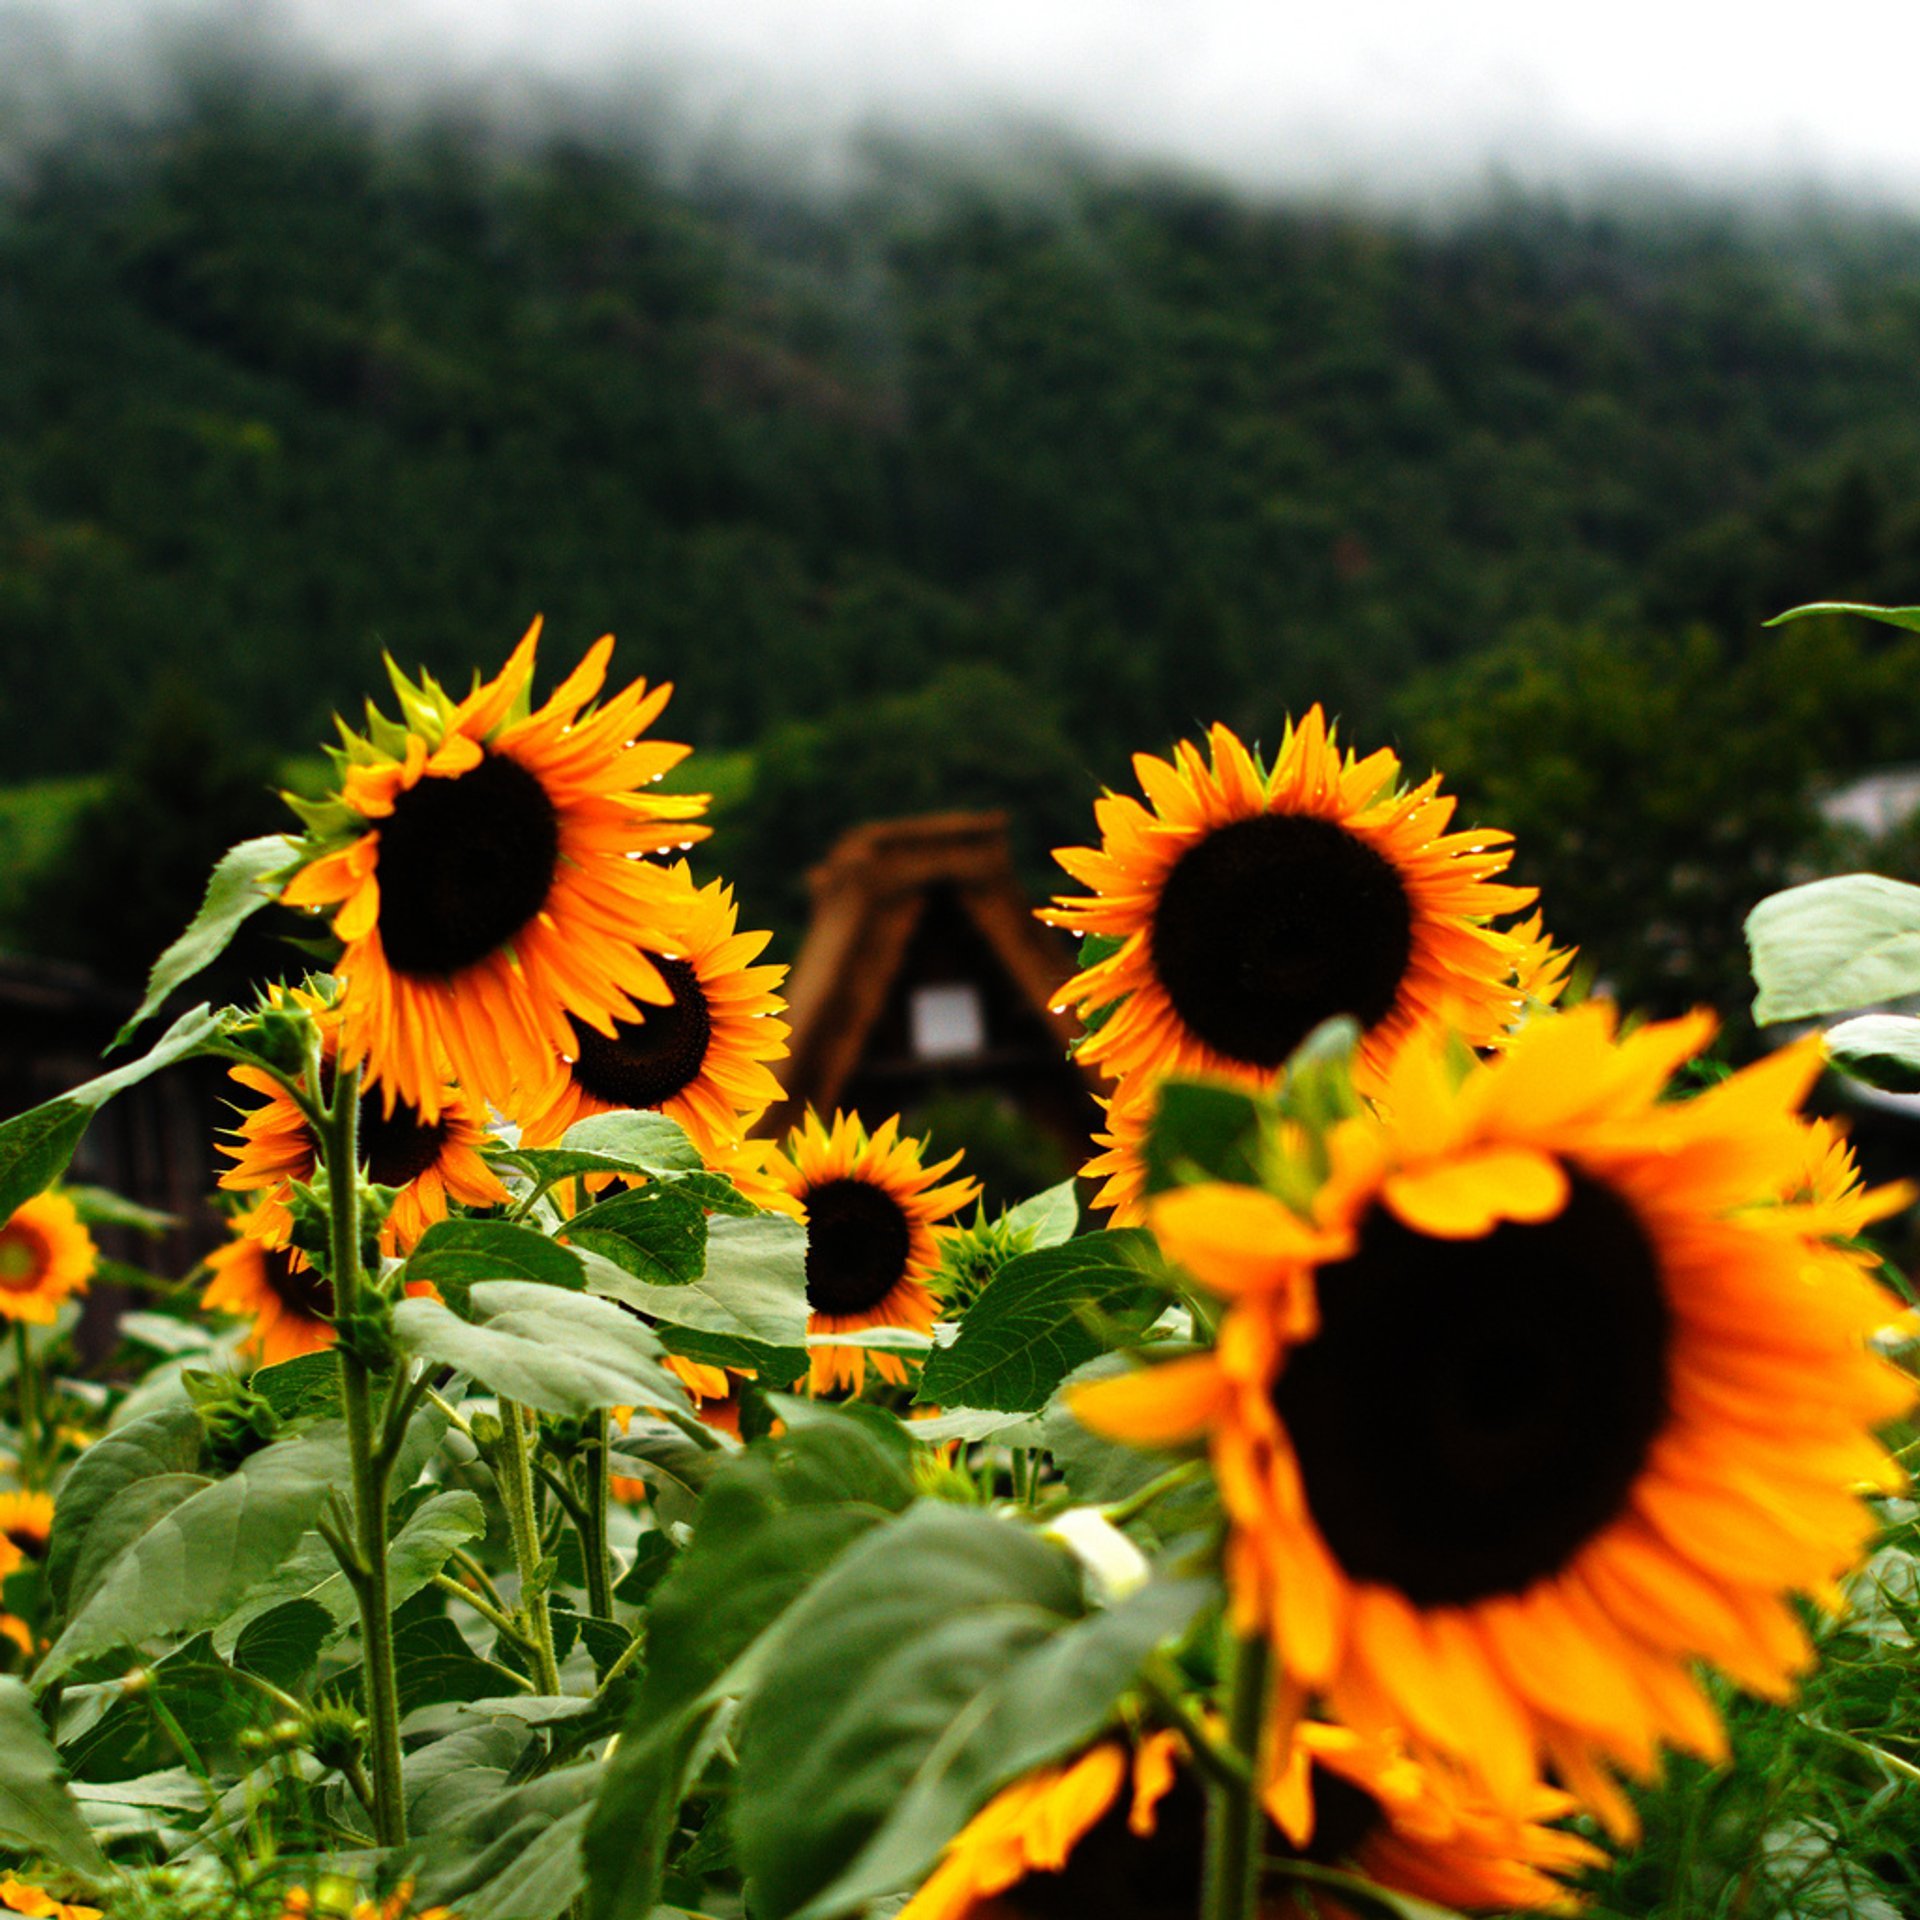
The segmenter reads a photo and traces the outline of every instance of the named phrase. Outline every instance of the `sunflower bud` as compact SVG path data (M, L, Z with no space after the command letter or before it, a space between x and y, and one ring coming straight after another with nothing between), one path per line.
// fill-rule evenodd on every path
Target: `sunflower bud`
M277 1437L283 1424L274 1406L248 1383L235 1375L187 1369L181 1380L200 1420L209 1454L220 1467L231 1470Z
M304 1730L304 1742L321 1765L342 1772L350 1771L357 1763L364 1748L367 1729L364 1718L349 1706L339 1703L327 1703L314 1707Z
M964 1312L1006 1263L1032 1249L1035 1236L1032 1228L1014 1228L1004 1214L989 1222L982 1201L971 1223L946 1235L940 1247L940 1263L932 1285L950 1314Z

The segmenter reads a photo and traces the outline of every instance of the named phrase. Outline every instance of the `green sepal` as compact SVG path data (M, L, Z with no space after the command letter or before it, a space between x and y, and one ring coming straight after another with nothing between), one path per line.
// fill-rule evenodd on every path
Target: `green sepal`
M379 1293L368 1293L355 1313L335 1318L339 1347L356 1358L372 1372L382 1373L391 1370L397 1359L392 1304Z

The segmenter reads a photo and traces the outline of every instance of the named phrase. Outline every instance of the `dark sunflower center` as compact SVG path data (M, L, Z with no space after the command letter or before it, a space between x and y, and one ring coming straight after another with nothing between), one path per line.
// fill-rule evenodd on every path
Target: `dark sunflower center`
M425 777L397 797L393 815L381 824L378 869L382 944L388 964L403 974L444 978L485 958L518 933L545 904L558 860L559 838L555 810L539 780L510 756L488 753L473 770L451 778Z
M903 1277L911 1245L907 1219L895 1199L867 1181L848 1178L824 1183L806 1195L808 1242L806 1260L807 1292L811 1308L830 1315L857 1315L874 1309Z
M434 1165L447 1136L448 1121L445 1115L431 1124L422 1121L416 1108L397 1098L390 1116L382 1112L382 1096L376 1089L360 1097L357 1125L360 1157L374 1183L391 1188L404 1188Z
M671 1005L645 1004L645 1017L640 1023L618 1023L611 1039L577 1022L573 1023L579 1046L572 1077L585 1092L622 1108L655 1109L696 1080L704 1062L713 1030L707 998L691 963L649 955L673 995Z
M1621 1510L1665 1417L1669 1316L1655 1253L1631 1208L1608 1188L1570 1169L1571 1191L1563 1212L1543 1224L1502 1223L1483 1239L1443 1240L1415 1233L1377 1205L1363 1223L1357 1253L1319 1273L1320 1333L1290 1356L1271 1396L1299 1455L1309 1510L1336 1559L1351 1578L1395 1586L1419 1607L1458 1605L1521 1590L1558 1569Z
M333 1291L330 1282L311 1266L294 1270L286 1249L263 1249L262 1256L265 1284L287 1309L302 1318L311 1320L331 1316L334 1310Z
M1156 1806L1154 1832L1139 1836L1130 1828L1131 1794L1125 1789L1072 1849L1062 1871L1030 1873L1000 1897L1006 1908L1027 1920L1197 1920L1204 1854L1205 1802L1201 1788L1183 1773ZM1382 1819L1380 1805L1366 1792L1316 1764L1311 1771L1316 1827L1305 1849L1294 1848L1271 1821L1264 1823L1263 1849L1266 1854L1330 1865L1349 1859Z
M1278 1067L1321 1021L1349 1014L1365 1028L1377 1024L1392 1007L1411 953L1411 914L1405 890L1389 861L1332 821L1272 814L1232 823L1207 835L1179 859L1164 883L1150 932L1153 967L1181 1020L1207 1044L1238 1062Z
M33 1227L16 1223L0 1229L0 1289L12 1292L32 1290L42 1279L51 1261L51 1251L44 1237Z
M37 1558L44 1552L47 1542L47 1536L36 1528L23 1524L5 1529L5 1537L24 1554L32 1558Z

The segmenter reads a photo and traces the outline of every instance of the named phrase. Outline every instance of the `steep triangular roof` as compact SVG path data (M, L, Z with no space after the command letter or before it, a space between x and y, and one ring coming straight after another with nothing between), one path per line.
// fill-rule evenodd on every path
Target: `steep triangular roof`
M1036 1039L1042 1064L1057 1063L1061 1077L1090 1089L1099 1082L1070 1063L1065 1052L1078 1027L1072 1016L1052 1010L1051 1001L1074 967L1071 947L1037 920L1015 874L1004 812L953 812L869 823L848 832L808 877L814 898L811 922L787 988L792 1026L791 1056L781 1067L788 1099L769 1115L763 1131L775 1131L795 1123L806 1105L830 1110L863 1068L884 1013L897 1001L911 957L942 924L966 929L971 937L947 943L971 948L960 964L996 969L998 1003L1017 1009L1017 1023Z

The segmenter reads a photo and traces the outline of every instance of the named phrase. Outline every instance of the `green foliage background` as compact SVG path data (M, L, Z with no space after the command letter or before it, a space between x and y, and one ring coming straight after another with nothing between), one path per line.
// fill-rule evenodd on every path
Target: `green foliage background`
M711 857L789 941L804 908L799 873L853 819L944 804L1010 804L1036 889L1051 845L1087 836L1091 792L1126 779L1126 757L1219 717L1265 739L1310 699L1444 767L1476 813L1522 832L1527 875L1551 884L1554 919L1625 993L1661 1004L1727 991L1740 912L1805 850L1812 783L1920 750L1906 639L1761 635L1761 618L1810 597L1920 598L1920 227L1834 208L1766 214L1683 202L1589 209L1497 196L1447 222L1250 203L1200 181L1063 160L1010 175L900 149L834 201L648 152L650 128L506 139L459 112L390 124L319 78L186 67L163 120L77 122L17 163L0 197L0 720L11 837L0 899L7 941L117 966L157 945L192 897L147 905L233 838L277 824L261 757L304 752L378 678L380 650L459 678L545 609L556 667L612 625L626 666L678 682L669 733L735 751ZM139 810L154 872L130 888L112 816ZM74 822L78 799L111 763L107 805Z

